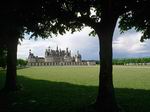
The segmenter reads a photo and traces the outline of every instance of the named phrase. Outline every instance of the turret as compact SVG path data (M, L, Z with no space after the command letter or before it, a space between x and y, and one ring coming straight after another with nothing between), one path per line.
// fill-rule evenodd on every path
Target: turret
M70 49L69 55L71 58L71 51Z
M77 55L79 55L79 51L77 51Z
M50 52L50 45L48 48L48 52Z
M68 48L66 48L66 53L68 53Z
M35 62L35 57L33 53L31 52L31 48L29 51L28 62Z
M45 52L45 57L49 56L48 55L48 49L46 49Z
M58 46L57 44L56 51L58 51Z
M79 51L77 51L77 55L75 55L75 62L81 62L81 57L82 59L81 54L79 54Z
M29 56L31 53L31 49L29 49Z

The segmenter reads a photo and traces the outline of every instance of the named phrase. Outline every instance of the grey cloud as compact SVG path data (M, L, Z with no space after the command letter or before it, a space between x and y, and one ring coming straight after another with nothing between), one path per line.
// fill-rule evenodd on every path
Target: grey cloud
M28 55L29 49L33 49L32 50L35 54L36 55L40 56L44 56L45 49L49 46L51 46L52 49L55 49L57 45L61 48L64 49L67 47L69 47L70 51L71 49L73 54L74 54L79 50L82 55L83 59L99 59L99 42L97 36L95 37L89 37L88 34L90 33L91 29L89 28L84 28L83 31L72 34L68 33L64 35L63 36L59 35L58 36L53 38L49 38L44 40L40 38L36 41L33 39L29 40L27 35L26 39L23 41L21 47L19 44L18 51L18 58L22 58L26 59ZM150 40L146 41L147 42L141 43L139 42L140 38L139 37L140 35L136 32L133 29L129 31L122 34L121 35L118 28L115 29L115 30L113 42L113 57L116 58L138 57L146 57L150 56Z

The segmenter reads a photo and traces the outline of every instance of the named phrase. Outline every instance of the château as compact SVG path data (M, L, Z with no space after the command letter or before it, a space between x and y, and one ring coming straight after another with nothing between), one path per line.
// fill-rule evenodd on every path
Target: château
M72 56L71 52L72 51L67 48L66 49L66 50L59 49L57 45L56 50L54 50L49 47L47 47L49 48L45 50L45 57L40 57L33 55L35 54L31 52L31 49L29 50L28 63L29 66L46 66L61 65L90 65L88 64L92 65L96 65L95 64L94 62L90 62L82 61L82 56L79 52L78 50L76 54L77 55Z

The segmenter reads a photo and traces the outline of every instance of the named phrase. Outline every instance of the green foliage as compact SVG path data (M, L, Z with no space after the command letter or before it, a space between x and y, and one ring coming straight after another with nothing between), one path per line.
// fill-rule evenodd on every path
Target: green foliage
M17 59L17 66L21 67L25 67L27 65L27 61L22 59Z
M122 65L132 63L138 63L136 64L140 63L138 64L143 63L150 63L150 58L146 57L148 58L132 58L118 59L113 59L113 64L116 65Z
M31 0L29 4L29 1L24 0L21 2L16 1L10 2L8 3L4 1L0 6L1 6L1 10L0 12L1 16L1 20L0 25L1 23L0 33L2 38L6 38L6 40L8 40L13 37L11 35L12 32L13 34L14 35L18 37L16 38L24 38L24 33L28 33L32 32L31 38L32 37L36 37L34 38L40 37L45 38L49 36L51 36L52 32L54 34L58 34L59 31L62 34L64 31L63 26L59 23L58 18L60 16L58 12L59 10L58 1L54 0L49 1L45 0L44 1L42 0L36 1L36 3L32 1ZM11 6L8 5L11 4ZM7 35L11 34L10 35L10 36Z
M29 2L25 0L21 1L23 2L10 2L11 6L7 9L8 3L5 3L5 2L1 4L2 9L1 9L0 13L2 17L1 20L1 31L6 33L2 34L5 35L12 30L16 33L18 32L18 36L19 38L23 38L24 37L24 33L28 33L32 32L31 38L32 37L36 37L34 38L40 37L45 38L51 36L54 34L58 35L59 34L63 34L67 31L71 30L71 32L80 31L84 26L88 26L93 28L95 30L96 27L101 25L98 23L101 23L101 19L106 19L105 16L107 17L108 10L112 12L110 12L113 16L119 17L121 18L120 25L121 31L130 30L133 26L138 31L142 31L143 33L142 39L143 38L148 38L149 32L149 15L146 10L149 10L149 0L127 0L121 1L123 0L112 1L108 3L110 1L106 0L105 1L99 0L50 0L52 1L45 0L41 0L34 2ZM89 34L92 35L96 35L95 31L93 31Z
M126 8L127 6L128 11L126 12L121 16L120 15L120 20L119 24L120 22L119 26L122 32L126 31L132 28L133 28L137 31L139 31L143 34L141 38L142 43L144 40L145 39L149 39L150 37L150 14L148 13L147 13L150 9L150 1L148 0L134 0L132 1L134 5L133 5L129 2L128 1Z

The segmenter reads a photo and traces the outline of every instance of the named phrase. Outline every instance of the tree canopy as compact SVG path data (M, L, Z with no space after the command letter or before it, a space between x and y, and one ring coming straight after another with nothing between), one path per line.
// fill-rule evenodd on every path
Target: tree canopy
M100 47L100 58L101 62L99 80L100 80L99 85L99 91L96 103L98 110L105 112L108 111L115 112L119 111L115 98L115 94L113 85L112 72L113 71L112 66L112 41L114 30L118 19L120 16L120 27L122 31L130 29L133 27L135 27L137 31L142 31L143 35L142 39L148 38L149 32L149 13L147 16L145 13L149 8L149 4L148 0L88 0L50 0L52 1L47 0L29 1L24 0L19 2L18 1L6 2L4 1L1 5L0 16L1 14L0 31L0 35L8 41L6 41L8 49L8 61L12 63L7 63L11 66L8 70L11 75L10 70L16 70L16 68L10 68L16 65L16 62L13 61L14 59L16 61L16 55L17 49L16 50L17 45L16 43L18 38L24 38L24 33L28 33L32 32L31 37L37 37L39 36L43 38L47 37L52 35L52 33L57 35L58 33L62 34L70 30L73 32L81 30L84 26L88 26L94 29L90 34L97 34L99 39ZM14 72L14 81L15 77L16 72ZM8 3L12 5L8 6Z
M150 14L146 12L148 12L150 8L150 1L148 0L135 0L135 3L132 3L135 5L129 4L128 3L128 7L132 10L130 10L122 15L120 18L120 24L119 26L122 32L126 31L132 28L133 28L137 31L141 32L142 34L141 40L143 43L144 39L149 39L150 37Z
M8 91L17 90L17 81L16 77L17 73L16 74L17 56L17 49L18 39L23 38L25 33L29 33L32 32L31 38L32 37L33 37L37 38L38 36L44 38L45 38L51 35L51 33L57 34L57 29L59 29L59 27L54 27L56 22L54 21L57 21L56 15L57 13L57 7L56 9L57 4L54 0L48 3L47 2L46 0L44 1L42 0L36 1L36 3L32 1L26 1L24 0L19 2L17 1L5 1L0 4L1 8L0 13L1 17L0 26L0 33L1 37L0 40L2 44L2 46L6 46L7 54L7 68L5 85L4 90ZM51 16L46 16L48 12ZM56 13L53 13L53 11L56 12ZM45 8L47 9L45 12Z

